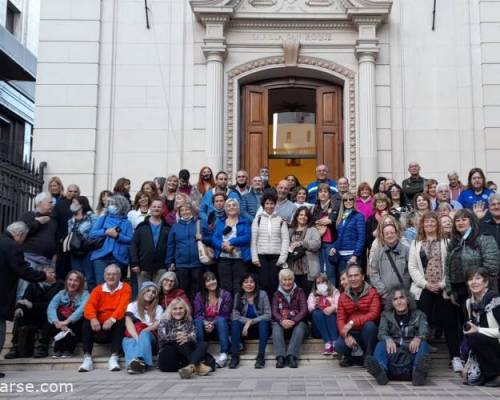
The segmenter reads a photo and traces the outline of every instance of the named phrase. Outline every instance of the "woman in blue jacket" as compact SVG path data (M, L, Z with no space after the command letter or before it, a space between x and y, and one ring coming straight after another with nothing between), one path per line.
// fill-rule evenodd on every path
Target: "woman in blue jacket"
M50 326L49 331L51 336L59 335L67 332L64 337L54 341L54 357L71 357L79 339L80 341L84 309L90 294L84 289L85 283L85 279L82 273L73 269L67 275L64 289L60 291L53 297L48 306L47 311L47 318Z
M248 265L251 261L250 243L251 241L251 222L246 218L240 215L239 201L232 199L227 199L224 206L226 217L217 220L214 233L212 237L212 244L214 248L217 262L220 284L223 289L233 294L238 293L241 280L247 272Z
M114 263L120 266L122 278L127 278L129 258L129 246L132 240L133 234L133 227L127 216L130 206L129 202L124 196L118 195L113 195L109 201L106 213L98 218L90 232L90 239L104 239L103 246L93 251L90 258L93 263L96 281L98 285L104 282L104 269L109 265ZM132 278L132 288L136 288L137 284Z
M193 215L192 204L188 202L181 205L179 209L179 213L180 217L178 222L172 226L168 235L167 254L165 262L167 267L173 264L175 268L180 287L190 298L194 298L195 293L201 290L202 276L204 272L204 268L199 259L197 241L202 239L199 226L200 222Z
M338 260L336 273L339 275L346 269L348 262L361 262L365 243L365 224L363 215L354 209L355 196L347 191L342 197L342 201L337 221L337 238L330 251L331 256L337 255L336 258Z

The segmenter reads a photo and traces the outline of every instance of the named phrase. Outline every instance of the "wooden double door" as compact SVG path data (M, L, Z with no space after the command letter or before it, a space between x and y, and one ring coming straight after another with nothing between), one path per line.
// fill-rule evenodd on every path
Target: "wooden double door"
M328 166L332 178L337 178L344 175L342 103L342 88L338 86L317 86L312 88L315 92L314 104L310 105L315 113L315 130L314 128L316 154L303 161L303 168L294 170L300 172L306 168L309 175L305 178L303 174L304 181L315 175L314 169L317 164L324 164ZM248 85L243 88L243 122L242 159L243 163L242 168L248 171L250 176L258 175L259 169L264 166L271 166L273 156L270 152L270 136L273 131L272 125L273 121L272 115L274 111L269 109L270 96L273 96L273 90L264 86ZM287 174L297 174L291 169L287 169ZM302 165L297 160L293 160L296 165Z

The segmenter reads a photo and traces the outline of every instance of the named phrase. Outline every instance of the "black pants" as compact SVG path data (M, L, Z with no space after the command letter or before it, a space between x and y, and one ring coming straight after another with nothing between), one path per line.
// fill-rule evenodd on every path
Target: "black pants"
M247 272L247 265L243 260L239 259L225 258L221 257L218 262L218 273L220 281L221 288L226 290L233 294L238 293L240 286L240 282L243 277Z
M443 298L441 293L434 293L425 289L424 289L421 294L418 304L421 311L425 313L430 326L434 328L439 327L443 329L447 344L448 350L450 357L458 357L460 354L459 349L461 338L461 334L462 330L459 315L461 311L459 307L454 305L451 301Z
M68 327L74 334L67 334L64 338L54 342L54 352L68 352L73 353L75 349L77 344L81 339L83 321L83 317L81 319L68 325ZM53 337L60 332L60 329L57 329L52 323L49 327L49 333L50 337ZM64 318L59 318L60 321L64 320Z
M500 376L500 343L498 339L489 337L479 333L475 333L466 336L473 352L476 356L480 367L482 379L489 380L498 376Z
M299 275L295 275L295 283L296 283L298 287L302 288L305 294L306 293L307 294L311 292L313 282L308 279L308 275L306 274L301 274Z
M93 349L94 342L102 344L111 343L111 354L119 354L121 351L121 344L125 328L125 319L117 320L113 325L109 331L101 330L97 332L93 331L91 327L90 320L84 319L82 327L82 341L84 354L85 353L91 354Z
M205 271L205 267L197 267L193 268L176 268L176 272L179 282L179 286L186 294L190 299L193 299L196 293L201 290L202 284L202 276Z
M65 280L66 276L71 269L71 252L63 252L62 243L58 243L57 246L56 257L57 255L55 268L56 270L56 278L59 280Z
M189 364L198 364L205 360L208 347L208 342L199 342L197 343L189 342L182 345L172 342L163 345L158 354L158 361L159 369L163 372L176 372L181 368Z
M17 345L18 333L18 329L21 327L31 325L35 326L38 330L39 334L38 339L39 342L48 345L50 341L49 332L49 324L48 324L46 311L35 312L31 309L27 309L23 308L23 316L15 318L13 327L12 342L13 345Z
M278 276L279 274L279 269L276 264L279 258L279 255L259 255L259 261L261 265L259 269L259 280L260 288L265 291L268 295L271 302L274 292L277 290L279 282Z

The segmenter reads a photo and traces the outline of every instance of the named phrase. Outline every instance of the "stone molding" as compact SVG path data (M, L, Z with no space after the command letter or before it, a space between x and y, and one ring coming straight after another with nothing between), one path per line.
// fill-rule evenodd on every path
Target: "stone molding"
M356 75L354 71L337 63L319 58L310 56L303 56L299 55L297 62L297 67L307 68L312 66L321 69L335 73L337 77L339 74L348 84L348 91L344 91L344 100L347 95L348 113L348 124L343 126L344 139L348 138L349 149L346 155L348 161L344 165L348 167L351 188L355 188L357 184L357 149L356 114L356 92L355 81ZM225 137L226 141L224 166L226 171L232 176L235 172L236 167L233 158L234 143L233 143L235 128L239 121L235 121L234 112L234 97L235 81L242 76L254 70L261 70L267 68L286 67L284 56L272 56L254 60L233 68L226 72L227 78L227 86L226 90L227 106L226 130Z

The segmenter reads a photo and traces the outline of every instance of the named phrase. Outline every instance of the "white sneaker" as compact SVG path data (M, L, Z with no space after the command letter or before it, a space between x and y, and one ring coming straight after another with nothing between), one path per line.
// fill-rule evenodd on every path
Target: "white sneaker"
M218 368L224 368L226 365L228 358L227 354L225 353L220 353L220 354L216 359L216 364Z
M109 359L108 362L108 369L111 371L120 371L121 367L120 369L119 359L118 355L114 354L112 354Z
M80 366L78 370L78 372L88 372L92 370L93 368L93 361L91 356L87 355L86 354L83 358L82 364Z
M452 361L451 359L452 367L454 372L459 373L463 371L463 365L462 360L458 357L453 357Z

